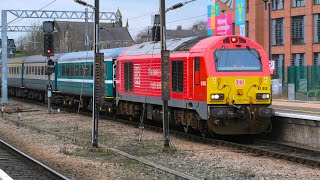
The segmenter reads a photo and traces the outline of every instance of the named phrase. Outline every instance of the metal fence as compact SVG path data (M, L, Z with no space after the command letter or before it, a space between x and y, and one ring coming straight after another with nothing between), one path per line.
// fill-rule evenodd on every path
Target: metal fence
M287 66L286 76L282 79L273 79L272 82L273 98L279 98L293 100L316 101L320 101L320 66Z

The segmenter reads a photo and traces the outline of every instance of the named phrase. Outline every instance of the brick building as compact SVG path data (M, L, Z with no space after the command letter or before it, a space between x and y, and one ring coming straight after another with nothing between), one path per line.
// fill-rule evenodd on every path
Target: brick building
M286 66L303 66L320 65L320 0L270 0L267 2L271 3L271 59L275 60L275 78L286 80ZM265 4L263 0L246 0L247 4L246 17L246 36L253 39L264 47L267 53L269 44L268 37L268 10L265 9ZM235 9L227 6L228 5L232 6L230 1L216 0L216 3L220 3L221 9L225 13L230 13L235 14ZM239 28L234 26L234 33L239 34ZM235 0L233 2L235 5Z

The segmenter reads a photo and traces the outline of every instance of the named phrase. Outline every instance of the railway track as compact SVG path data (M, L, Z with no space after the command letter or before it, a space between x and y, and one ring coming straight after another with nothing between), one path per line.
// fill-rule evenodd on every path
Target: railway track
M151 168L158 172L161 172L174 179L181 180L185 180L183 179L190 180L199 180L198 178L179 172L171 169L146 160L146 159L131 155L127 153L117 149L109 147L106 145L99 143L98 147L102 147L105 148L109 151L127 158L131 160L139 163L149 168ZM2 114L2 118L15 123L35 130L41 132L54 135L60 138L71 140L72 142L77 143L87 144L90 143L87 139L81 139L79 138L75 139L74 137L61 134L43 129L23 122L16 119L11 119L7 117ZM81 114L90 115L87 113L83 113ZM114 117L113 120L117 120ZM125 122L124 119L123 122Z
M171 134L176 136L190 141L199 142L210 145L217 145L230 148L237 150L241 150L245 153L251 153L255 155L262 156L266 156L273 157L279 159L283 159L301 164L303 164L319 168L320 166L320 152L302 148L281 144L275 142L262 140L255 140L255 144L244 144L221 140L218 139L206 138L192 134L186 134L186 133L174 130L170 130ZM102 147L104 147L113 152L120 155L143 164L144 165L156 169L172 176L177 179L197 179L187 175L167 168L145 160L141 158L133 156L124 152L106 146L102 144L98 144ZM140 123L134 121L130 121L111 117L102 115L100 119L106 119L115 121L134 126L138 128ZM74 140L74 137L67 136L54 132L50 132L46 130L42 130L41 128L34 127L15 120L12 120L15 122L43 132L53 134L60 137L69 139ZM144 128L160 132L162 132L162 128L146 124L144 124ZM83 115L91 116L91 113L84 112ZM81 140L82 141L88 142L88 140ZM78 141L81 139L76 139Z
M20 179L34 179L45 180L49 179L60 180L64 180L68 179L68 178L64 176L34 159L18 150L7 143L1 140L0 141L0 169L1 169L12 178L17 180Z

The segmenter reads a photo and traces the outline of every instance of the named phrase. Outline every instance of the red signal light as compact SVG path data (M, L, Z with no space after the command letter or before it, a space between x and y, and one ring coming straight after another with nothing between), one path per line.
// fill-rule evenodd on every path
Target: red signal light
M51 54L51 50L47 50L47 53L50 54Z
M238 41L236 37L232 37L231 40L232 43L237 43L237 41Z

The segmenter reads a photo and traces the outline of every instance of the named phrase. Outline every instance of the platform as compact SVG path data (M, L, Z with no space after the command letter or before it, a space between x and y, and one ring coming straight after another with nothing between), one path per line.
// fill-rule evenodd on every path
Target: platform
M316 149L320 149L320 102L291 101L283 100L278 100L276 99L272 101L272 108L274 108L276 112L274 117L272 119L273 128L271 134L272 137L277 140L280 141L290 142Z
M272 106L276 111L276 116L286 117L291 118L304 119L309 120L320 121L320 102L309 102L299 101L295 101L279 100L277 99L272 101Z
M2 170L0 168L0 179L3 180L14 180Z

